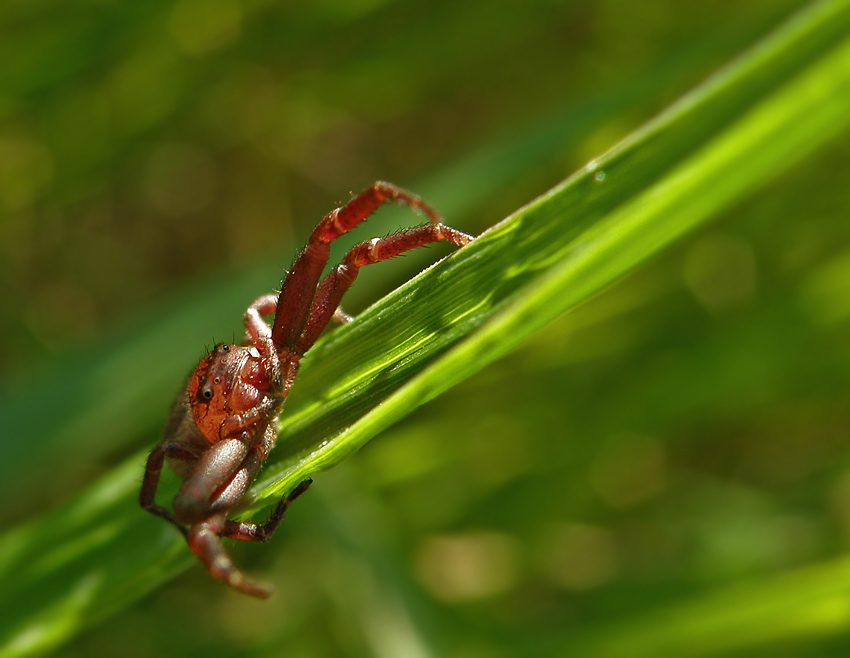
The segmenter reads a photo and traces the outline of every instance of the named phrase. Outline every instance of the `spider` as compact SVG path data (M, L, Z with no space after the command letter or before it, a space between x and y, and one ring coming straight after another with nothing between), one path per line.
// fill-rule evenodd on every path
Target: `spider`
M227 516L242 500L276 442L276 420L298 371L299 362L331 319L352 320L339 309L340 301L362 267L439 240L446 240L460 247L470 242L473 237L443 224L437 212L417 196L388 182L377 182L321 219L285 277L279 294L264 295L249 306L244 315L246 335L242 345L218 343L190 374L166 421L162 441L148 456L139 499L143 509L175 525L211 575L241 593L267 599L274 589L247 577L235 566L219 538L226 537L252 541L267 541L280 523L289 505L308 488L312 481L307 478L279 501L264 524L227 520ZM381 205L388 202L405 205L428 216L429 223L359 243L346 254L340 264L319 282L330 255L330 243L359 224ZM165 460L183 482L169 510L157 504L154 497ZM273 313L271 328L261 317Z

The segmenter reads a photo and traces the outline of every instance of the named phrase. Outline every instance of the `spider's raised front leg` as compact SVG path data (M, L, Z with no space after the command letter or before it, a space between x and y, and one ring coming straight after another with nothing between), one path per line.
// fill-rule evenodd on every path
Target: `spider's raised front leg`
M315 341L328 322L337 312L341 298L353 281L360 266L388 258L419 246L440 240L447 240L459 246L467 244L472 237L443 224L438 213L418 196L389 183L378 181L343 206L326 215L313 231L305 248L299 255L284 282L278 301L272 332L273 341L283 361L293 362L293 375L299 359ZM362 222L381 205L389 201L408 206L425 214L431 223L358 244L348 254L341 265L319 285L319 280L330 255L330 243Z
M356 278L361 267L387 259L421 246L440 240L446 240L458 246L464 246L474 238L441 223L423 225L403 230L382 238L374 238L355 245L345 256L342 262L324 278L318 288L313 305L305 329L296 346L295 352L303 354L312 346L337 309L344 295Z

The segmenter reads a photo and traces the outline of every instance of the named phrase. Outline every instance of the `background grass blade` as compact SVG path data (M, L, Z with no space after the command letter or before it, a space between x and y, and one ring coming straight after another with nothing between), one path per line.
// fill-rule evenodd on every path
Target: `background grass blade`
M795 18L773 36L705 83L613 150L481 236L476 242L434 266L364 312L355 324L334 330L310 353L282 420L279 447L258 488L253 512L304 477L333 467L398 419L499 358L558 315L577 306L746 193L845 130L850 116L850 2L821 2ZM44 651L129 604L193 562L175 532L138 511L136 497L143 455L138 453L64 507L32 523L7 532L0 542L0 608L0 655L26 655Z
M633 619L618 628L594 629L584 634L575 634L564 642L574 652L588 657L627 655L635 657L666 655L696 656L716 655L758 647L768 643L789 642L795 647L820 634L831 634L843 627L848 603L848 562L844 559L799 570L753 584L739 584L684 604L656 611L639 619Z

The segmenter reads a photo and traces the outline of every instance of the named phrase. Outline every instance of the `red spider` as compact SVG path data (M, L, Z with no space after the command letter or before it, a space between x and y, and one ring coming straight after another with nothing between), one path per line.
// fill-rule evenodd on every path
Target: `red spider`
M244 318L247 334L242 346L220 343L198 364L174 403L165 426L162 441L148 457L139 500L144 509L174 524L184 534L190 547L215 578L248 595L267 599L273 591L269 586L252 581L236 568L221 542L220 536L261 542L270 539L290 504L311 485L306 479L278 503L265 523L237 522L226 518L247 492L276 441L275 421L296 375L301 359L334 315L343 320L350 319L338 310L341 299L356 277L360 267L442 239L462 247L473 238L442 223L438 213L417 196L386 182L377 182L344 205L325 216L312 233L283 282L279 295L264 295L247 308ZM330 243L359 224L388 200L426 214L431 222L357 244L325 278L318 282L330 255ZM154 502L164 459L184 481L169 510ZM271 328L261 317L275 313Z

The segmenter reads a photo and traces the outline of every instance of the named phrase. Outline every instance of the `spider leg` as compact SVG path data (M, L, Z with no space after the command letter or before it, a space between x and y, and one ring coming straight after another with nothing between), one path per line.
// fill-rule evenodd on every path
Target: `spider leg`
M245 437L222 440L214 445L198 460L172 503L176 518L190 524L199 523L220 513L226 513L239 503L256 477L273 445L276 437L274 427L268 426L262 434L263 439L254 445L250 445ZM309 485L301 484L295 491L299 496ZM290 494L290 502L298 496ZM269 529L269 537L277 524Z
M240 501L255 478L273 444L275 434L273 427L267 427L262 442L253 446L248 445L244 437L223 440L215 444L198 459L173 503L176 516L190 524L184 534L191 549L199 558L213 577L243 593L260 598L268 598L274 592L271 587L252 580L235 566L220 540L221 536L260 541L267 541L282 520L288 506L309 487L311 480L306 480L280 501L265 524L240 523L226 520L226 513Z
M259 298L250 306L246 312L245 317L246 324L251 324L256 325L258 321L264 323L261 319L262 316L269 315L275 312L278 299L278 294L269 294ZM332 316L332 320L340 324L345 324L351 322L354 318L343 310L342 307L338 307ZM254 345L258 342L254 336L259 332L255 330L247 330L242 340L242 346L249 346Z
M357 244L346 254L341 263L324 278L318 287L306 326L294 350L298 354L303 354L311 347L331 318L335 315L343 296L357 277L360 267L393 257L409 250L440 240L446 240L458 246L463 246L471 241L473 237L437 222L402 230L382 238L375 238Z
M187 533L187 541L191 549L199 558L212 576L240 592L260 598L269 598L274 590L269 586L252 580L236 567L222 543L220 536L257 541L268 541L282 520L289 505L309 487L312 481L308 479L299 484L293 491L279 501L269 518L264 524L230 521L225 518L227 512L245 493L265 459L255 450L247 456L234 476L213 502L209 504L209 509L219 510L201 521L190 526Z
M214 444L200 456L184 481L172 504L173 516L180 521L190 525L198 524L220 512L226 512L228 504L233 505L233 499L229 496L222 497L218 492L235 491L241 488L241 494L246 490L262 461L252 468L246 468L244 463L251 452L249 441L241 437L224 439Z
M140 495L140 503L143 509L171 523L180 530L184 537L188 534L186 527L179 522L170 511L155 503L155 496L165 457L188 460L195 459L195 455L183 446L176 444L161 444L152 451L147 460Z
M282 520L290 504L306 491L312 483L312 479L308 478L300 483L297 487L279 501L265 523L260 524L256 523L226 520L220 536L252 541L265 541L269 540Z
M254 581L249 578L235 566L221 542L220 536L225 524L225 511L189 527L187 538L188 544L214 578L245 594L264 599L269 598L274 591L270 586Z
M290 356L294 368L303 351L296 350L314 312L314 299L317 293L316 289L330 254L330 243L359 224L384 203L393 202L424 213L430 220L429 228L439 233L439 237L423 241L421 245L436 239L448 239L458 244L464 244L472 238L441 224L439 214L419 197L392 184L379 181L354 197L345 205L332 211L321 220L312 233L306 246L296 259L283 284L278 300L272 332L273 341L283 360ZM334 313L338 304L327 312L328 320ZM289 372L284 377L290 379Z
M245 313L244 319L246 327L246 332L242 340L242 345L247 346L256 345L259 340L268 336L270 342L271 334L267 324L262 320L262 316L269 315L275 312L278 294L267 294L255 300L248 308Z

